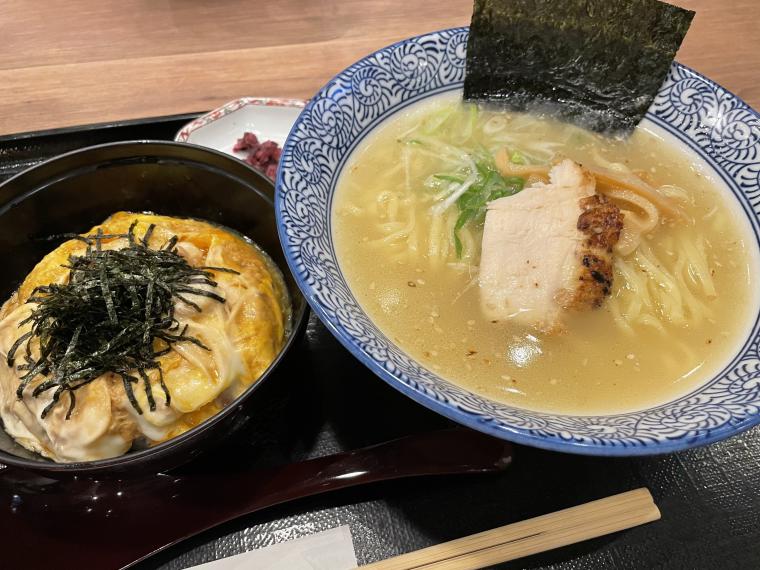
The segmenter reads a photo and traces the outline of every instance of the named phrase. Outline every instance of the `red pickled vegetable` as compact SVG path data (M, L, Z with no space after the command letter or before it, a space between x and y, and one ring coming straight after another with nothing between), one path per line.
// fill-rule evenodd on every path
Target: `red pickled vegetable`
M254 133L249 132L245 132L242 138L238 139L233 148L233 152L244 152L246 156L242 159L247 163L263 173L271 179L274 179L282 150L276 142L269 140L262 143Z

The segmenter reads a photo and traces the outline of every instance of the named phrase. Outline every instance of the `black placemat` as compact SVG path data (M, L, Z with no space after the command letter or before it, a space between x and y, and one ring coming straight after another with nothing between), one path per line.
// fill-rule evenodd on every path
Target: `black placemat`
M505 564L499 568L574 569L624 568L750 569L760 567L760 431L756 429L718 444L671 455L626 459L612 459L575 456L517 447L513 466L503 474L401 481L350 490L277 507L224 525L171 549L138 566L141 570L156 569L176 570L345 524L350 526L359 563L366 563L642 486L649 488L662 512L661 521L610 536ZM251 421L244 430L201 460L209 469L223 470L230 464L270 465L362 446L394 437L449 425L447 421L412 402L374 376L340 346L312 314L304 339L287 358L286 365L259 390L250 409ZM190 116L0 137L0 181L50 156L92 144L131 139L171 139Z

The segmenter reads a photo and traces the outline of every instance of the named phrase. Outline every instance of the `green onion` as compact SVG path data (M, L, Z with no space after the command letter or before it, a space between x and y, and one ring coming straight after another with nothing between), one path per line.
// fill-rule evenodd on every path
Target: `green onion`
M444 125L452 115L456 109L456 106L452 105L447 105L439 111L430 114L423 122L421 126L422 128L422 132L428 135L436 134Z
M510 161L515 164L526 165L528 162L524 155L518 151L516 150L511 154L510 159Z
M470 186L464 194L458 198L457 203L460 212L453 230L455 249L458 258L461 258L463 248L459 234L460 230L469 224L481 224L484 220L488 203L502 197L513 195L522 190L524 186L524 179L519 177L504 177L497 171L491 160L482 160L475 163L478 174L478 180Z
M437 179L454 183L462 184L466 180L462 177L448 174L434 174L433 177Z

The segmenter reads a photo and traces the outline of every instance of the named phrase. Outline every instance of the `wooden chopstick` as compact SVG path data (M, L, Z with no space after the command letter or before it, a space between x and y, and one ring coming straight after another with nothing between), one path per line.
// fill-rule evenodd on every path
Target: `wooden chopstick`
M433 546L361 567L361 570L474 570L608 534L657 520L661 515L649 491L645 487L541 516Z

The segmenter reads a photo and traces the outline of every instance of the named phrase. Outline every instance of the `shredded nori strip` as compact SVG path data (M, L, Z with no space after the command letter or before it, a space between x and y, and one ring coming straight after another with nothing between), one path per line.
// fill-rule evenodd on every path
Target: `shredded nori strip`
M68 420L76 405L75 391L104 374L111 373L120 379L128 400L138 413L143 413L134 393L133 384L142 385L150 411L157 408L148 371L156 370L166 406L171 401L158 358L170 352L174 343L191 342L204 349L209 350L200 340L187 334L188 324L182 325L175 317L175 302L179 301L201 312L201 307L186 296L202 296L224 304L225 299L209 288L217 287L213 272L238 273L234 270L218 267L192 267L177 251L178 238L174 236L158 250L148 246L156 226L150 225L139 240L135 235L136 220L125 234L103 234L102 230L91 236L70 235L59 236L82 241L88 245L84 255L70 257L66 266L70 273L63 284L53 284L37 287L26 302L36 304L30 316L18 325L31 324L31 330L18 338L8 351L7 362L11 368L17 359L23 359L16 369L23 372L17 391L19 400L31 382L40 376L46 377L33 389L32 396L37 397L50 390L54 390L52 400L40 414L43 419L57 405L63 393L69 393ZM103 240L126 239L128 244L122 249L103 249ZM38 357L33 356L32 343L38 344Z
M545 110L597 131L629 133L640 121L652 102L667 74L673 59L690 25L694 12L654 0L475 0L468 41L464 97L468 100L495 102L513 110Z

